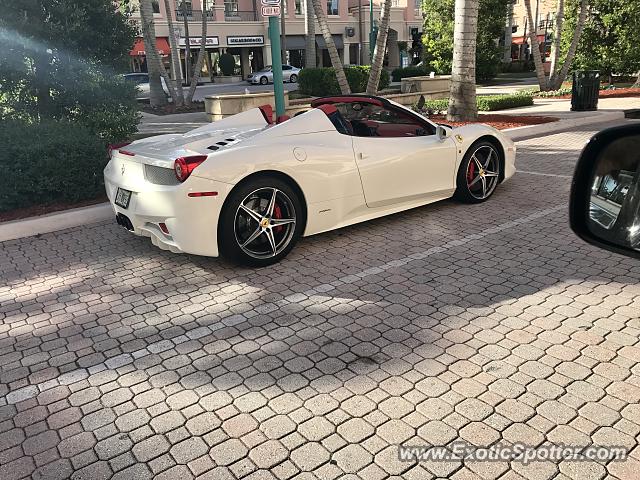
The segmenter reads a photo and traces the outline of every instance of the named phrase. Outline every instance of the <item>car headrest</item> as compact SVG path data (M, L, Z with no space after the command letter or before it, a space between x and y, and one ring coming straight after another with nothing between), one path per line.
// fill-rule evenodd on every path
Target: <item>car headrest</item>
M276 122L278 124L282 123L290 119L290 116L285 114L277 117Z
M273 124L273 109L271 105L267 104L258 107L265 119L265 121L269 124Z

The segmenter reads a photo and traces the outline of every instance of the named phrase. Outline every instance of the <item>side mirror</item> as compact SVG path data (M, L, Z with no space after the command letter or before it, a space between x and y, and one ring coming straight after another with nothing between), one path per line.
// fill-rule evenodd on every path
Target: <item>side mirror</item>
M570 223L573 230L580 238L596 246L628 256L640 258L640 124L610 128L595 135L585 147L576 166L570 195Z
M441 125L437 125L436 128L436 134L439 140L444 141L449 135L449 130L445 127Z

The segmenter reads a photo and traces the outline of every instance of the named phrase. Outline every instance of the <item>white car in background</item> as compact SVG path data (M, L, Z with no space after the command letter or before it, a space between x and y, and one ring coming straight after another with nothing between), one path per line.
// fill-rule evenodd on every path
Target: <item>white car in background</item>
M455 196L462 201L475 203L487 200L501 183L515 174L515 145L506 135L489 126L477 124L454 128L437 124L403 106L384 98L358 95L319 98L313 101L311 109L292 118L281 116L274 124L271 106L255 108L183 134L171 134L141 139L129 144L113 146L104 174L106 190L118 223L137 235L150 237L153 244L165 250L210 256L224 255L243 264L262 267L285 257L300 237L312 235L409 209Z
M251 84L259 84L266 85L273 82L273 73L272 66L265 66L262 70L249 74L247 77L247 82ZM299 73L301 69L288 65L282 65L283 73L283 81L286 82L296 83L298 80Z
M125 81L132 83L137 87L138 93L136 96L136 100L147 101L150 99L150 93L149 74L142 72L140 73L132 73L123 75ZM160 78L165 95L168 96L169 92L165 81L163 77Z

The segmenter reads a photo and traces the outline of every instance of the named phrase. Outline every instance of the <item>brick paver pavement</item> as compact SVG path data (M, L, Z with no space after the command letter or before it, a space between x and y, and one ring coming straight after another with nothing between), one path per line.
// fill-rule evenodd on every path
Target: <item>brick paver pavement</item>
M471 206L449 201L303 240L282 264L259 270L239 269L220 260L168 254L108 223L0 244L0 478L146 479L233 478L262 479L429 479L437 476L455 479L638 478L640 418L640 263L585 245L567 226L567 198L574 161L592 131L582 130L519 142L518 174L487 203ZM624 445L632 452L627 462L542 462L526 465L514 462L399 462L397 445L445 445L458 439L481 445L505 442Z

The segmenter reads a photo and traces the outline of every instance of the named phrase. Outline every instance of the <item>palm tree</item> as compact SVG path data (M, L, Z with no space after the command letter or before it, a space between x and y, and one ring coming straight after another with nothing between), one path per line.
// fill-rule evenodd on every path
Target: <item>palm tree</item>
M342 94L350 94L351 92L349 85L347 81L343 66L329 28L326 15L323 9L321 0L312 0L313 5L316 17L328 50L332 66L335 71L338 84Z
M165 9L169 28L169 42L171 51L171 55L173 67L173 84L177 94L174 99L175 105L179 106L184 104L184 93L182 87L182 77L181 72L179 51L175 36L174 34L175 30L172 11L169 0L164 0Z
M201 42L196 64L192 73L190 87L185 98L185 102L188 106L191 104L197 85L200 79L206 51L207 25L207 13L203 2L201 25Z
M454 41L450 95L447 118L450 121L472 121L477 119L476 88L475 82L476 78L476 47L478 12L478 0L455 0L455 10Z
M366 94L374 95L377 91L383 66L384 56L387 42L390 19L390 13L392 0L385 0L380 20L378 33L366 90Z
M153 9L151 0L140 0L140 12L142 24L143 39L145 47L145 52L149 76L150 92L150 105L155 107L166 105L166 100L161 81L161 68L163 67L155 44L156 39L155 32L155 27L153 19Z
M589 4L589 0L581 0L580 9L577 25L574 31L571 43L568 49L561 69L559 73L553 75L550 81L550 88L553 90L559 89L565 80L568 74L569 69L573 61L586 21Z
M554 43L552 51L551 77L548 80L545 75L536 31L532 29L529 33L533 58L536 69L536 73L541 91L555 90L559 89L567 77L569 69L574 58L587 17L589 0L581 0L578 20L568 49L560 70L558 70L558 66L560 59L560 42L564 19L564 0L558 0L558 9L555 26L554 35ZM533 25L533 19L531 9L531 0L524 0L529 23Z
M306 27L305 48L305 68L316 68L316 54L315 31L315 16L313 11L314 9L312 0L305 0L305 23Z

